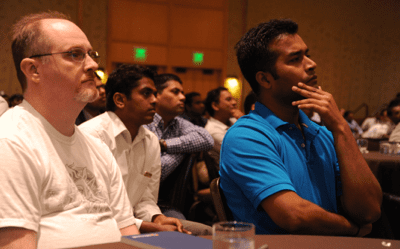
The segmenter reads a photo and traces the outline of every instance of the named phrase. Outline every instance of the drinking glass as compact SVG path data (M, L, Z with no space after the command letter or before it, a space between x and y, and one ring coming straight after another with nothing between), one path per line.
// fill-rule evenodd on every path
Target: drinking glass
M389 142L387 141L380 141L379 150L381 154L391 154L391 146Z
M231 221L227 222L220 222L216 223L212 226L213 240L213 248L224 249L255 249L255 226L250 223ZM263 245L261 248L265 249L268 248L268 245Z
M361 153L368 153L368 149L367 151L368 145L368 140L366 139L359 138L358 140L357 138L357 143Z
M400 156L400 143L398 142L394 142L390 145L392 146L391 150L392 148L392 155L396 156Z
M213 238L213 248L224 249L255 249L255 227L252 223L237 222L221 222L217 223L212 226Z

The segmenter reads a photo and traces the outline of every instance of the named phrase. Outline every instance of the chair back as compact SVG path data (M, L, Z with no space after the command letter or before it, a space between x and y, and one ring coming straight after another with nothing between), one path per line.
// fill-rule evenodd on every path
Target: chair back
M211 181L210 188L212 199L219 221L233 221L233 215L227 204L226 199L221 188L220 187L220 177L217 177Z
M198 156L198 152L194 154L187 154L184 159L178 167L165 179L163 183L160 184L159 197L159 206L174 208L180 211L185 215L190 206L193 202L193 194L191 190L192 186L192 179L191 174L192 168L195 163Z
M203 155L204 160L207 168L210 181L211 181L216 178L219 177L219 166L214 158L211 157L208 152L204 152Z
M399 224L400 218L400 196L399 196L392 194L383 192L383 200L382 207L383 211L385 211L387 217L394 237L394 239L399 240L400 238L400 222Z

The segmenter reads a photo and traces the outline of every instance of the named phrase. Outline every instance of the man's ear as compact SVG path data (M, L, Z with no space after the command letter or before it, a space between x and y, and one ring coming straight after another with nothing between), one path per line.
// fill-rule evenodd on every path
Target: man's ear
M214 111L218 111L219 109L218 104L215 102L213 102L212 101L211 106L214 110Z
M115 94L114 92L113 100L115 104L118 109L123 109L125 107L127 99L125 95L125 94L117 92Z
M261 86L267 89L271 88L272 85L271 84L274 80L273 76L268 72L258 71L256 74L256 79L257 81L260 85Z
M39 63L34 59L29 58L25 58L21 61L20 66L21 70L24 74L28 81L29 78L31 82L32 81L36 83L38 83L40 79L40 76L38 72Z

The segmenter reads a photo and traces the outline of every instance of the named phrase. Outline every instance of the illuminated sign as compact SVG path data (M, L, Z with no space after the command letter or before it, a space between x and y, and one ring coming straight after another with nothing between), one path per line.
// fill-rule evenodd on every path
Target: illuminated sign
M192 60L195 65L199 65L203 64L204 60L204 53L200 52L193 52L193 56Z
M136 48L138 47L134 48L134 59L137 61L146 61L147 57L147 49L145 48Z

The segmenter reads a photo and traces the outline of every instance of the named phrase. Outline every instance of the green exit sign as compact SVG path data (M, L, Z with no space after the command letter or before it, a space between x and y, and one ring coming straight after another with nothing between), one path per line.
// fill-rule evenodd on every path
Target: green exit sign
M193 56L192 60L195 65L199 65L203 64L204 60L204 53L200 52L193 52Z
M147 49L145 48L134 48L134 59L137 61L146 61L147 57Z

